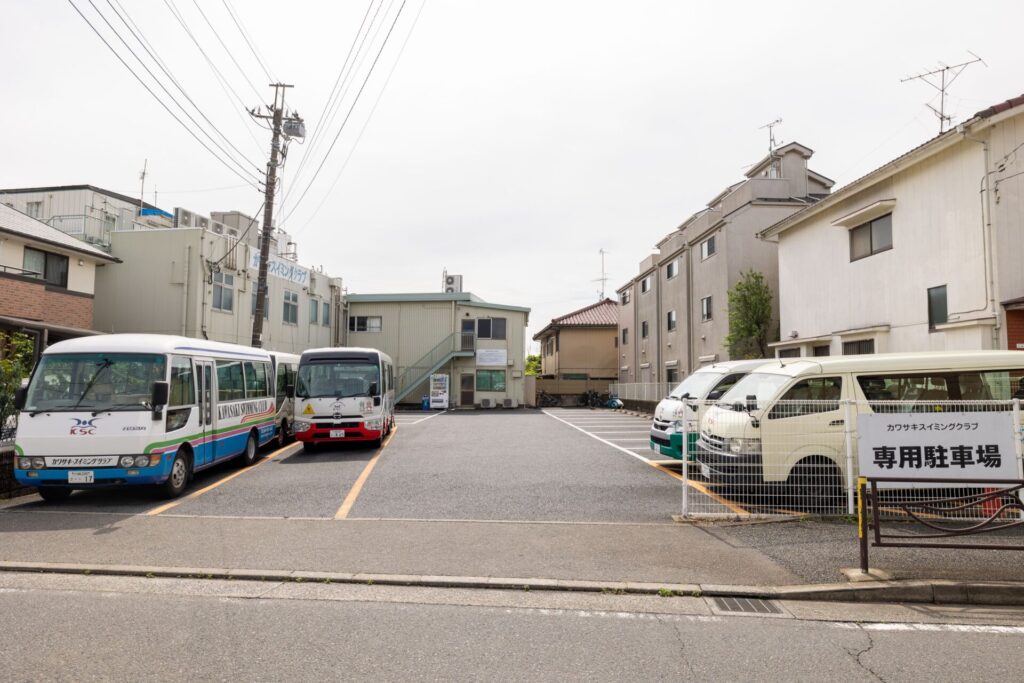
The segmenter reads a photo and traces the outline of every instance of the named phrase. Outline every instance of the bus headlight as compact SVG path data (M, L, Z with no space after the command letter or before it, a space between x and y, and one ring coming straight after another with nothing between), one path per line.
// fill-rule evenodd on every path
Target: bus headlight
M119 462L120 467L125 468L129 468L133 466L135 462L135 457L128 455L120 457Z
M310 421L305 420L301 420L295 419L292 425L293 431L297 433L302 432L306 432L311 428L312 424Z
M141 468L150 466L150 460L149 456L145 455L135 456L134 463L135 467Z
M759 455L761 452L761 440L758 438L747 439L741 438L730 438L727 442L727 447L730 452L734 454L742 454Z
M33 457L31 460L32 467L36 469L45 469L45 462L44 458L40 457Z
M19 469L25 470L32 469L32 460L29 458L19 458L18 463Z
M379 431L382 427L382 420L379 418L373 418L375 419L366 420L364 424L367 430L375 431Z

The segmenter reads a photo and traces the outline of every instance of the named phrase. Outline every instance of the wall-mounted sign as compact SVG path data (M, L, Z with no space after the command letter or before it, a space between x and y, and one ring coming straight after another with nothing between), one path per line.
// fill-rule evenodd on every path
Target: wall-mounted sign
M309 270L287 260L281 259L271 255L268 262L268 275L279 278L304 287L308 286L310 281L310 275ZM260 264L260 252L256 249L251 250L250 269L258 272Z
M476 366L498 366L505 367L507 364L507 349L502 348L500 349L478 349L476 352Z

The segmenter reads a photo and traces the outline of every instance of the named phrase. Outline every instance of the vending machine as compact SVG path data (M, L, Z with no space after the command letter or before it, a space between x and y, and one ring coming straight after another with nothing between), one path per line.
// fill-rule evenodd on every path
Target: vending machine
M446 374L434 374L430 376L429 390L430 388L430 398L429 407L432 409L447 409L449 406L449 376Z

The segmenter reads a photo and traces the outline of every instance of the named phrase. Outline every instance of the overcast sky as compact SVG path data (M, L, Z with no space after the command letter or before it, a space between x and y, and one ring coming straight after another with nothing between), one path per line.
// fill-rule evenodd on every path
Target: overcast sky
M601 248L607 250L608 295L630 278L656 243L767 153L767 132L758 127L781 116L777 134L783 142L798 141L816 150L810 166L842 185L937 133L938 122L925 105L937 93L920 81L900 83L902 77L981 55L987 64L968 68L951 89L949 108L959 119L1024 91L1024 54L1020 41L1024 2L1001 2L728 2L556 0L368 0L266 2L230 0L275 78L294 85L287 102L307 120L307 145L293 144L283 171L285 199L280 226L296 236L301 262L344 278L350 292L438 291L443 267L465 276L465 287L488 301L532 307L531 334L553 317L598 300ZM167 209L256 211L262 198L195 141L132 76L65 0L7 0L0 35L3 92L0 188L85 183L138 196L142 160L149 160L145 199ZM198 0L216 35L191 0L118 0L169 70L208 119L258 168L265 164L270 134L252 125L167 6L175 6L209 57L246 105L269 101L268 80L221 0ZM377 16L332 125L321 127L322 143L310 144L324 106L368 9ZM74 1L179 118L189 121L127 52L87 0ZM400 7L393 32L322 169L313 179ZM131 37L106 0L91 0L129 42ZM215 136L206 121L190 107L194 118ZM306 149L314 152L296 177Z

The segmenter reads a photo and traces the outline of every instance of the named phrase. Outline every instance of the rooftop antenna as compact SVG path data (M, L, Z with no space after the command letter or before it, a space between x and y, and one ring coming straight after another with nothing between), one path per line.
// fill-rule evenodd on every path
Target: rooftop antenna
M777 160L775 154L775 150L777 147L777 143L774 132L774 128L783 122L782 118L780 117L758 128L760 129L767 129L769 133L769 157L771 158L768 171L769 171L768 177L774 178L780 176Z
M592 281L601 283L600 300L604 300L606 297L606 284L610 278L608 276L605 270L605 256L608 252L602 248L598 250L601 257L601 277Z
M949 65L939 62L940 68L901 79L901 83L913 80L921 80L939 91L940 100L938 109L930 103L925 104L936 116L939 120L939 134L944 133L947 125L951 122L952 116L946 113L946 93L952 84L967 67L978 62L988 66L981 57L968 50L974 59L955 65Z
M139 211L139 215L141 215L144 208L144 194L145 180L147 173L148 159L144 159L144 164L143 168L140 173L140 194Z

